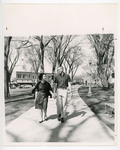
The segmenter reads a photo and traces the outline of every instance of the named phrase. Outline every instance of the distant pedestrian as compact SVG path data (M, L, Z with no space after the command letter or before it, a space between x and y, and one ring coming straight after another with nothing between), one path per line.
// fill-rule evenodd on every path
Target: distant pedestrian
M108 80L109 84L109 88L114 88L114 81L115 83L114 73L112 73L109 78Z
M61 66L57 68L58 75L56 76L54 81L55 85L54 89L55 97L57 97L57 102L56 100L57 108L58 121L61 121L63 124L64 120L66 111L66 107L68 95L68 90L71 94L71 86L70 82L71 82L69 75L65 74L63 71L63 67Z
M32 93L36 93L34 92L37 91L37 93L35 97L36 97L35 100L35 109L40 109L41 111L41 120L38 122L41 123L43 122L43 113L44 115L44 120L48 121L47 120L47 110L48 100L48 96L52 97L53 92L51 86L46 80L46 75L45 73L41 73L39 76L39 80L40 80L36 85L34 89L33 88Z
M85 85L87 85L87 79L85 82Z

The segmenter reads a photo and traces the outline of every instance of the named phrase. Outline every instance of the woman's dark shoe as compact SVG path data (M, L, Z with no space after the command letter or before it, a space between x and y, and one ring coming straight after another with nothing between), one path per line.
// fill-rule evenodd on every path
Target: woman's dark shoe
M44 121L42 120L40 121L38 122L41 123Z
M61 119L61 123L64 123L64 118L62 117Z

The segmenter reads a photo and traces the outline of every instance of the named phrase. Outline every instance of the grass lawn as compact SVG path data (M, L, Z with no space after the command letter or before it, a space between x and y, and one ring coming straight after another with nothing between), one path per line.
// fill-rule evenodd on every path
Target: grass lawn
M17 118L28 110L32 107L34 106L34 102L33 95L31 95L31 92L32 88L28 88L30 89L10 89L11 97L5 100L5 125L7 125L12 121Z
M99 87L92 87L92 96L90 97L87 96L88 92L88 87L84 86L83 86L78 89L78 92L80 96L91 109L97 116L100 120L104 122L108 127L114 131L114 127L115 121L114 116L113 116L110 114L106 112L105 111L105 103L110 103L114 104L114 102L113 89L110 89L107 91L101 89L103 88ZM113 112L113 108L111 108L107 107L107 111L110 110L110 112Z
M25 100L24 98L24 100L7 103L5 103L5 124L7 125L12 121L17 118L28 110L32 107L34 106L34 99L29 99Z

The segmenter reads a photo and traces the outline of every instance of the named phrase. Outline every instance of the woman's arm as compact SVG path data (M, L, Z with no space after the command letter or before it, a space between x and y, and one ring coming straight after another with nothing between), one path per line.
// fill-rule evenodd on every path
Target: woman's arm
M49 85L49 92L50 90L53 94L53 90L50 84Z
M39 86L40 80L35 86L32 91L32 93L35 93L35 90L38 89L38 84Z

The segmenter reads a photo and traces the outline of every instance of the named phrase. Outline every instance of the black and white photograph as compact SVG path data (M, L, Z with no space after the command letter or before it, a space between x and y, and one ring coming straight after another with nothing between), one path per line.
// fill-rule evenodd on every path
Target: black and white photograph
M3 106L4 111L3 122L4 129L3 133L4 139L4 144L9 146L12 145L61 145L93 145L112 146L116 145L117 135L117 109L116 105L117 101L116 96L116 59L117 47L116 45L118 38L116 34L116 24L109 26L114 28L113 30L107 29L104 23L103 24L98 31L90 32L87 30L83 33L74 29L75 32L63 32L59 31L59 27L54 28L54 32L46 32L50 29L46 29L44 33L43 31L35 32L27 32L31 29L37 31L31 17L29 17L25 21L21 17L19 22L16 26L21 22L21 26L14 28L16 27L12 21L9 26L10 19L6 20L9 15L9 10L6 16L5 14L4 25L3 47L4 59L4 78L3 85L4 89ZM59 17L59 9L51 9L53 15L51 18L47 17L45 23L45 27L51 28L49 22L53 21L52 23L56 22L55 18ZM54 23L56 24L63 25L67 28L78 28L78 25L69 24L69 18L67 25L63 18L63 23ZM23 16L19 13L25 10L24 6L19 9L13 5L14 11L11 12L11 16L16 10L16 16ZM101 6L105 12L105 15L111 11L104 10L108 7L109 9L110 4L106 4L105 8L104 4ZM25 13L25 16L33 15L29 6L29 11ZM71 11L72 22L76 21L77 16L73 16ZM35 7L35 4L34 9L38 14L39 6ZM108 28L110 23L112 20L108 17ZM64 7L63 11L68 12L67 7ZM9 5L4 8L4 15L6 11ZM42 22L42 18L38 17L37 20ZM92 29L96 26L96 22L93 23ZM111 4L111 7L116 8L116 5ZM27 21L32 24L29 28ZM38 30L43 30L42 25ZM84 24L84 26L89 26L89 24ZM15 33L11 33L15 28ZM22 32L18 31L19 27ZM90 23L92 20L88 19ZM76 9L76 15L78 12ZM10 26L13 23L13 27ZM27 31L24 32L25 28Z
M4 37L5 43L4 49L5 55L4 59L5 61L4 83L5 101L5 110L6 132L8 140L12 142L88 142L101 143L114 142L115 123L114 98L114 87L115 73L114 68L115 64L114 55L114 34L95 34L93 35L58 35L46 36L14 37Z

